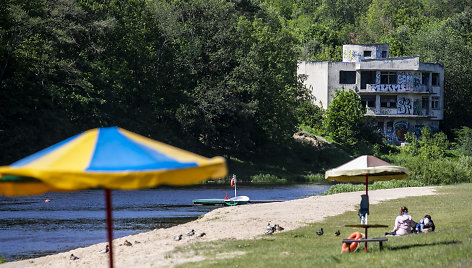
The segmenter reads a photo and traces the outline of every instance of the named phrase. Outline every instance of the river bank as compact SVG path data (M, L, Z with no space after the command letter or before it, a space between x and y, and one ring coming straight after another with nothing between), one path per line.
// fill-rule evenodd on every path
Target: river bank
M212 241L222 239L251 239L263 234L267 223L278 224L284 227L285 231L295 229L313 222L318 222L329 216L333 216L349 211L355 210L360 201L360 195L364 192L352 192L325 196L314 196L306 198L276 203L258 204L220 208L209 212L197 220L180 225L164 229L160 229L121 238L114 240L115 267L166 267L190 261L197 261L200 257L181 258L169 257L168 253L177 247L198 241ZM108 254L99 254L98 251L104 248L105 242L87 247L79 248L66 252L34 259L2 264L1 267L108 267ZM412 196L433 195L436 187L411 187L413 188L392 189L369 191L370 204L375 204L382 201ZM191 228L198 232L205 232L206 236L200 238L184 236ZM173 237L180 234L184 234L182 240L174 242ZM70 260L70 254L78 255L79 260ZM125 240L131 241L132 246L124 245Z

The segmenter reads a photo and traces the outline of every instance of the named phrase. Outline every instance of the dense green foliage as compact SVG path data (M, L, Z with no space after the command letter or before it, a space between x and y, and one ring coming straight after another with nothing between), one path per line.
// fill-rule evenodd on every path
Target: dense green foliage
M0 6L0 95L0 164L7 164L86 129L98 127L116 126L202 154L224 154L229 160L230 168L248 167L247 180L310 178L334 165L336 161L325 161L328 152L310 147L301 148L290 141L300 125L312 129L314 134L331 136L333 140L354 155L371 153L401 163L407 158L456 163L469 163L471 136L467 129L472 127L472 15L472 0L315 0L106 0L4 0ZM383 143L358 115L360 111L355 102L325 111L314 105L308 90L302 86L303 77L296 77L297 60L320 60L341 61L343 43L389 42L391 56L406 56L419 55L422 61L442 63L445 68L445 120L441 127L451 140L454 134L459 135L456 147L447 143L445 134L410 141L412 145L398 156L389 155L397 150ZM415 170L438 167L438 165L418 165ZM427 178L426 169L422 174L413 172L414 176ZM452 163L445 170L455 168ZM277 154L278 158L266 155ZM343 109L349 112L343 116Z
M342 144L344 144L352 148L357 145L361 135L360 129L365 112L365 108L362 106L360 98L354 91L350 90L348 91L336 91L334 98L327 110L325 119L323 122L327 131L334 140Z
M48 0L32 0L12 1L8 0L0 7L0 66L0 91L2 95L0 110L1 163L8 163L85 129L116 125L144 135L189 148L199 145L224 152L253 151L269 142L277 143L287 140L296 130L299 118L296 107L310 98L296 78L297 55L295 49L295 39L274 10L255 1L195 0L190 1L140 0L115 1L73 0L52 1Z

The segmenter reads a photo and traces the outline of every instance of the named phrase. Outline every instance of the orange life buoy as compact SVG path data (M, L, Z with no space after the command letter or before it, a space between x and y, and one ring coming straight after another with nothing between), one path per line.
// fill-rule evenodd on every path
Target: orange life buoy
M348 246L347 243L343 243L342 245L341 252L343 253L348 252L352 252L356 251L359 246L359 243L353 242ZM351 234L347 239L354 239L358 240L365 236L361 233L359 232L355 232Z
M235 182L233 177L231 180L231 187L235 187Z

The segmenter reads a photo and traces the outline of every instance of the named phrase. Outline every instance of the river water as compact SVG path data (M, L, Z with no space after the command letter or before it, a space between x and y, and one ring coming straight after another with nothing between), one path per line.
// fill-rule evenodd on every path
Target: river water
M37 257L87 246L107 241L106 230L105 198L103 190L89 190L85 191L60 193L49 193L41 195L14 198L10 197L0 196L0 255L10 261L24 258ZM165 228L190 221L207 212L218 207L210 206L194 206L191 200L203 198L224 198L226 194L230 197L234 197L234 189L226 185L201 185L189 187L162 187L151 189L128 191L112 191L114 238L122 237L159 228ZM324 185L302 184L304 185L262 186L239 186L237 195L245 195L254 200L287 200L298 199L321 193L327 190L330 186Z

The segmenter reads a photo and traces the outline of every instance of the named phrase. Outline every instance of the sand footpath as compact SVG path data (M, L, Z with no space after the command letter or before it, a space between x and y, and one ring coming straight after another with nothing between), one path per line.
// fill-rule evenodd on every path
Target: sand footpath
M336 215L355 210L360 202L360 195L365 192L353 192L322 196L314 196L306 198L282 202L235 206L218 208L208 213L203 217L191 222L165 229L159 229L113 240L115 267L168 267L189 261L197 261L202 258L198 256L188 258L177 258L167 253L180 246L199 241L210 241L222 239L249 239L263 234L267 223L278 224L282 226L287 230L292 230L311 223L321 221L324 217ZM38 258L0 264L0 268L15 267L108 267L108 254L98 254L98 251L104 248L106 243L102 243L83 248L79 248L66 252ZM413 187L409 188L392 189L369 191L370 204L375 204L381 201L402 198L411 196L434 195L436 187ZM206 236L200 238L184 236L191 228L198 232L205 232ZM173 238L179 234L184 234L182 240L174 242ZM72 253L81 259L75 260L69 260ZM126 239L134 245L128 246L123 244Z

